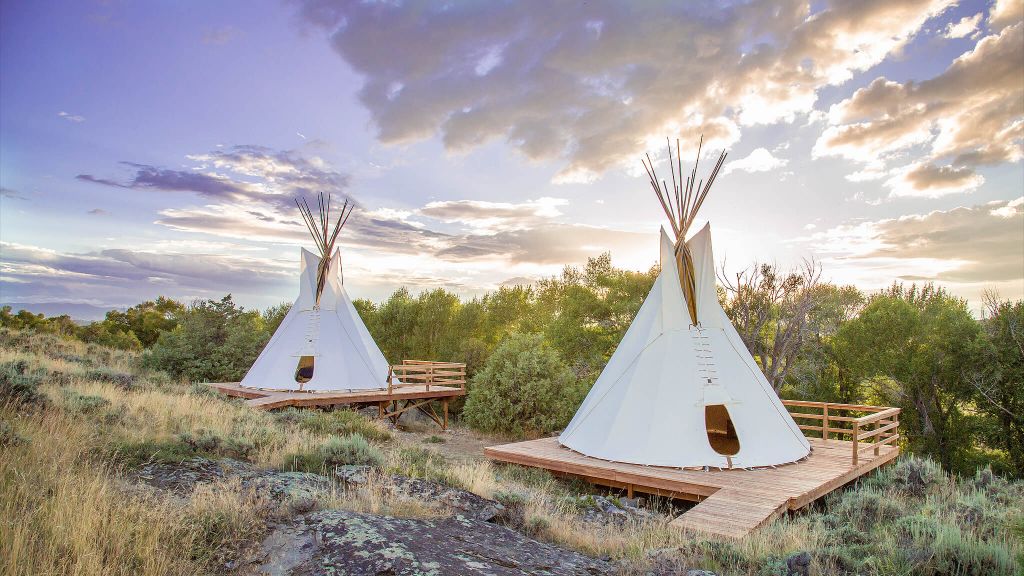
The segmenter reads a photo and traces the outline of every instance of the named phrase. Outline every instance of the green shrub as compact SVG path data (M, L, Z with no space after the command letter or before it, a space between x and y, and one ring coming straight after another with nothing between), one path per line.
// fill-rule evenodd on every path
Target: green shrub
M376 467L382 467L384 459L383 454L376 448L369 444L364 437L357 433L343 438L332 437L323 444L312 451L297 453L289 456L285 459L291 469L301 471L317 473L323 473L342 465L366 465Z
M536 537L545 533L550 527L550 522L545 518L540 516L532 515L523 523L523 530L529 537Z
M280 422L293 424L304 430L322 435L345 436L353 434L359 434L367 439L375 441L386 441L391 439L391 434L386 430L355 411L347 410L324 411L312 410L299 410L291 408L275 414L275 418Z
M234 436L225 438L215 432L204 429L198 429L194 431L180 433L178 437L181 442L189 446L196 455L225 457L239 459L248 459L254 448L253 443L244 438Z
M836 514L860 530L869 531L881 523L888 523L903 516L904 512L896 500L884 494L869 488L862 489L845 493Z
M498 519L501 523L516 528L522 528L526 522L525 511L527 500L526 496L517 492L505 490L499 490L493 494L493 499L503 506L504 510L499 513Z
M18 406L45 406L47 402L46 396L39 391L38 387L45 375L45 371L38 368L30 371L28 362L23 360L3 362L0 366L0 405L7 404Z
M984 542L963 534L960 530L953 527L946 527L939 531L931 546L936 566L936 573L968 576L1001 575L1009 576L1015 573L1016 564L1008 549L993 542Z
M7 420L0 420L0 448L11 446L15 446L24 443L25 439L17 433L13 426Z
M443 456L431 450L421 447L410 447L399 450L397 457L390 467L388 472L412 478L420 478L437 482L450 486L462 488L463 487L457 478L450 470Z
M500 345L473 379L463 413L465 419L473 427L489 433L500 433L518 436L549 433L565 426L571 418L584 394L572 373L564 364L555 350L546 345L540 335L524 334L512 334Z
M173 463L182 461L197 455L192 447L179 439L164 440L122 441L112 443L109 448L110 455L114 460L132 468L152 462L164 462Z
M80 413L95 413L100 409L110 405L110 401L100 396L82 394L76 390L68 389L61 389L61 395L66 409L71 412Z
M101 366L87 370L84 377L91 380L109 383L124 389L128 390L134 387L136 383L136 376L130 373L118 370L105 366Z
M435 435L431 435L423 440L424 443L445 443L446 439L442 437Z

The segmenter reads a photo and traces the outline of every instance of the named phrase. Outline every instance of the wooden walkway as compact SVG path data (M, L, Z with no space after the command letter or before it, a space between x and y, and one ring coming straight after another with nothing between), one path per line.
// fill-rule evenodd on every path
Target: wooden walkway
M561 446L555 437L484 448L485 455L494 460L542 468L558 473L578 476L596 484L700 502L671 523L675 527L738 539L787 511L797 509L894 459L900 453L896 446L882 446L877 457L870 450L855 467L852 463L851 443L847 441L811 439L812 454L802 461L773 468L746 470L741 469L708 471L655 467L611 462L585 456Z
M696 506L672 521L671 525L681 529L734 539L742 537L790 510L796 510L895 459L900 451L895 444L898 409L859 406L850 408L834 404L825 407L827 438L810 438L812 453L801 461L772 468L699 470L657 467L613 462L589 457L561 446L554 437L485 448L484 454L493 460L546 469L557 474L580 477L595 484L633 491L699 502ZM794 402L791 408L810 409L826 406L820 403ZM844 410L871 413L863 417L838 416L835 412ZM832 428L831 423L849 422L851 428ZM820 426L803 428L824 433ZM853 441L837 439L832 436L849 436Z

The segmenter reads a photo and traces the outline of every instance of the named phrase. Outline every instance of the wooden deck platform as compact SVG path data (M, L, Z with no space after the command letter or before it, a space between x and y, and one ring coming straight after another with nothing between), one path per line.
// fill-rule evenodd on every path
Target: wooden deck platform
M288 407L326 407L342 405L377 405L380 418L389 418L396 423L403 412L417 410L434 420L442 429L446 429L448 422L448 403L451 398L465 395L465 364L406 360L400 365L392 366L385 388L339 392L280 391L243 387L238 383L207 383L209 387L227 396L245 398L247 405L257 409L270 410ZM440 401L442 413L438 414L432 405L434 401Z
M813 450L805 460L772 468L720 470L714 468L708 471L647 466L612 462L589 457L561 446L554 437L485 448L484 454L493 460L546 469L558 474L580 477L595 484L668 497L697 501L697 505L670 523L681 529L730 538L741 538L790 510L796 510L863 475L895 459L900 451L895 444L898 409L878 408L872 415L861 418L835 416L835 411L844 410L843 405L829 405L833 412L832 420L853 422L851 428L837 428L825 438L809 438ZM861 433L859 420L864 425L875 425L873 430ZM814 407L820 403L800 402L800 408ZM832 438L832 436L851 436L851 441ZM855 407L867 413L872 407Z

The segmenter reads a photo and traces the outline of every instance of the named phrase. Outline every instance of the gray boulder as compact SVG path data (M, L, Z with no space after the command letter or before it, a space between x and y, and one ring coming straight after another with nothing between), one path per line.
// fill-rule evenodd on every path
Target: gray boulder
M487 522L462 516L434 519L406 519L383 517L338 510L329 510L308 515L305 519L316 545L307 561L290 567L289 574L307 576L330 573L353 576L402 575L542 575L602 575L614 573L614 567L608 563L532 540L513 530ZM265 566L277 560L271 556Z

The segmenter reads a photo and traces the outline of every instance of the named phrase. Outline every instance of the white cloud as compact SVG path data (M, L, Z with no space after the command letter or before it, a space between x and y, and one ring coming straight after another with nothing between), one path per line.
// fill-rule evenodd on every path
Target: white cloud
M404 143L439 136L448 150L461 151L502 139L528 158L563 162L555 182L591 182L606 170L634 164L651 140L680 136L689 142L702 132L709 147L720 148L738 142L741 126L793 121L811 115L820 89L845 82L902 49L929 19L943 12L953 0L911 0L899 2L837 2L812 14L810 3L798 0L769 3L734 4L725 8L689 3L588 3L583 9L572 3L555 3L537 11L530 3L445 4L361 3L326 0L308 0L302 9L306 20L326 31L334 48L365 81L359 93L384 143Z
M981 186L985 181L984 177L976 173L970 167L937 166L926 163L915 163L896 171L896 175L885 182L885 186L889 188L891 197L919 197L934 198L951 194L971 192Z
M764 147L753 150L747 157L729 162L725 167L725 174L738 170L750 173L770 171L788 165L788 160L774 156Z
M932 197L977 189L985 180L974 171L977 166L1016 162L1024 156L1024 24L1019 21L1000 32L980 39L974 48L957 58L942 74L924 81L893 82L882 76L829 109L829 125L814 145L813 156L837 156L868 164L868 170L848 177L854 181L882 176L885 163L908 162L905 156L915 156L907 164L890 170L886 185L893 195Z
M66 120L70 122L76 123L80 123L86 121L84 116L72 114L65 111L59 111L57 116Z
M977 297L985 287L1000 286L1019 293L1024 285L1024 197L1013 200L909 215L896 218L845 224L815 233L804 239L819 254L828 270L844 281L855 282L864 287L889 285L895 278L910 281L937 281L957 289L958 293Z
M947 38L954 39L967 37L976 31L983 15L981 12L972 16L968 16L955 23L950 23L945 30L943 35Z

